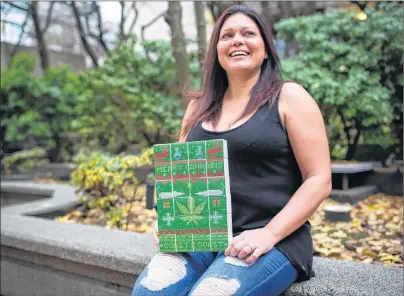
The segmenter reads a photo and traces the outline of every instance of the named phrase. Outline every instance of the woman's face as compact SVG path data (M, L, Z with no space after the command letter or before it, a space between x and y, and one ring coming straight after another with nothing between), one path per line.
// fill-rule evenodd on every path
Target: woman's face
M223 69L228 73L234 72L236 70L255 70L260 69L262 62L266 56L264 43L259 30L254 21L247 16L241 13L236 13L226 19L221 28L217 48L218 60Z

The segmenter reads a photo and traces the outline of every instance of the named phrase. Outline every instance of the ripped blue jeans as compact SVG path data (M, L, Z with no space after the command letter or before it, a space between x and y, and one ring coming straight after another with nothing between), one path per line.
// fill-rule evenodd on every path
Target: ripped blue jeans
M133 288L132 296L147 296L151 295L178 296L188 295L209 296L239 295L246 296L251 295L255 296L264 295L279 295L287 289L297 278L297 271L289 261L281 252L275 248L263 255L255 262L249 265L237 257L227 256L222 252L168 253L157 253L146 268L139 276Z

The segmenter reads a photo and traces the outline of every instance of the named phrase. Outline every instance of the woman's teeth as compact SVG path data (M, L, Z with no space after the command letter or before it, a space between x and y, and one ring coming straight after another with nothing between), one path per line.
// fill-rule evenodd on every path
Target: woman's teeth
M250 53L247 53L243 51L237 51L232 53L231 52L230 57L238 56L242 55L240 56L246 56Z

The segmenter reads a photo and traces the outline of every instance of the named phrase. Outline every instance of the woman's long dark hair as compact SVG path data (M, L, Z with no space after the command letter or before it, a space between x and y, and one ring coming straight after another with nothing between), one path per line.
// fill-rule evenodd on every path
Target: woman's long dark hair
M244 6L234 5L225 10L216 22L205 59L205 64L201 92L189 96L188 99L196 99L192 109L192 113L184 123L184 127L181 133L181 137L185 137L191 129L200 121L210 121L215 128L220 117L223 97L228 86L228 81L226 73L219 63L217 52L217 45L221 28L227 18L236 13L242 13L252 19L256 24L261 34L265 47L265 51L268 55L268 58L264 60L261 66L260 78L252 89L250 99L245 109L240 116L235 122L248 114L252 113L267 102L273 103L278 95L282 86L280 59L276 51L271 31L265 24L261 17L253 10Z

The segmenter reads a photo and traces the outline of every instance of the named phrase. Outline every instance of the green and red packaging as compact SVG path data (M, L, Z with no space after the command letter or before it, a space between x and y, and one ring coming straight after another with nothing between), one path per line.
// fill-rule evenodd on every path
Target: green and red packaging
M228 163L227 144L226 140L218 140L198 141L182 143L158 144L153 146L154 150L154 165L155 185L157 201L158 227L160 248L160 252L183 252L224 251L232 238L232 227L231 204L230 185Z

